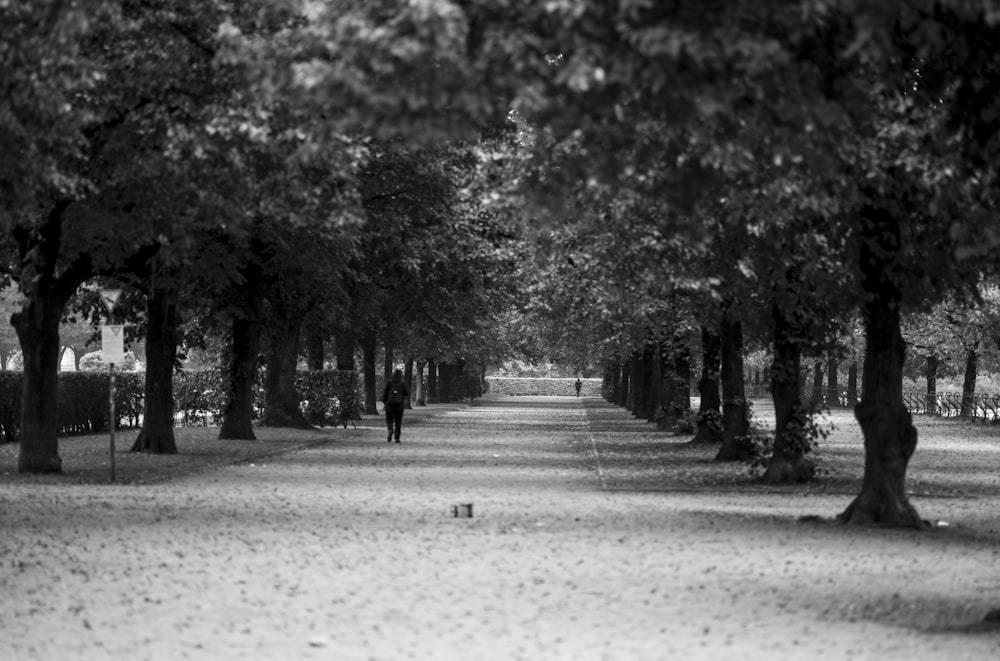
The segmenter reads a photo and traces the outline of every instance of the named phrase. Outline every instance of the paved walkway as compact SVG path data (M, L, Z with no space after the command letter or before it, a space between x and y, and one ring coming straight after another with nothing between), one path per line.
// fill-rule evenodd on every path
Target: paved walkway
M627 490L627 444L648 445L650 428L596 400L539 398L502 400L407 418L402 445L388 444L374 417L325 446L151 486L27 486L0 488L0 659L32 659L463 659L862 659L895 660L1000 658L1000 635L975 627L990 602L1000 602L997 546L974 536L852 530L795 523L801 513L831 515L844 508L843 496L796 499L781 495L678 493ZM608 490L604 452L614 453L615 488ZM454 518L451 507L471 502L473 518ZM641 470L642 452L635 452L631 464Z

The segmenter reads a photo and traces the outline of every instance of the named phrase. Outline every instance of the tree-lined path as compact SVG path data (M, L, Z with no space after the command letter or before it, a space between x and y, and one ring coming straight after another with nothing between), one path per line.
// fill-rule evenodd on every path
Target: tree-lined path
M148 486L0 484L0 636L10 659L881 659L987 659L1000 652L1000 636L981 620L1000 603L995 491L965 498L939 498L922 506L953 526L921 533L798 523L801 515L833 516L844 506L844 494L804 495L786 490L677 490L648 488L649 454L677 447L685 439L655 434L625 412L592 398L497 398L469 406L441 406L406 414L402 445L386 444L378 418L368 418L358 430L337 431L331 444ZM472 502L473 518L453 518L451 506Z

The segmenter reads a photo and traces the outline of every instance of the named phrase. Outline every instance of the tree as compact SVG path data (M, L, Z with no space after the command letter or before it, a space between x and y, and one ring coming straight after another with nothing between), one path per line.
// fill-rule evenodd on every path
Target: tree
M175 3L151 8L139 3L10 4L0 10L15 35L0 67L10 72L13 107L0 131L9 139L17 168L4 168L0 188L11 191L3 221L6 272L18 282L26 302L12 317L25 357L25 367L19 471L56 472L60 471L55 408L59 344L57 327L67 304L80 285L94 276L127 273L141 269L176 228L199 217L211 209L219 210L218 218L227 218L223 205L215 206L226 187L215 188L211 197L191 185L193 178L213 170L200 167L215 156L229 154L226 147L213 143L206 119L218 107L213 104L228 87L228 77L213 67L212 29L223 20L219 7Z

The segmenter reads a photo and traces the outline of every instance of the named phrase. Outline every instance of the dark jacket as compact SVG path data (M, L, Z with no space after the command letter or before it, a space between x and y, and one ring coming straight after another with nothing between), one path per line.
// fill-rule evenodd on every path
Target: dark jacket
M387 405L390 403L388 401L390 389L394 384L394 382L390 381L385 385L381 399L382 402ZM404 400L409 397L409 391L407 387L403 382L396 383L401 389L403 393Z

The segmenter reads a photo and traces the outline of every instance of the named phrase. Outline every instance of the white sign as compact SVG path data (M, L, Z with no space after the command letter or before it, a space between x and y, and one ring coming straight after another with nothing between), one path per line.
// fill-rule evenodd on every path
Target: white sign
M99 294L107 309L109 314L111 314L122 292L120 289L102 289Z
M124 338L124 325L101 325L102 351L102 359L105 364L123 364L125 359Z

